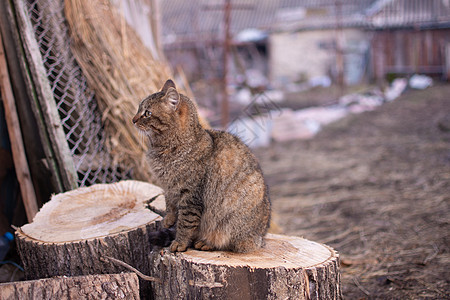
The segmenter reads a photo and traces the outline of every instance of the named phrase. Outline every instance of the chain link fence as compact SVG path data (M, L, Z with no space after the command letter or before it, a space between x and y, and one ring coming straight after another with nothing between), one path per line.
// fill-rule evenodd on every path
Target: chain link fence
M103 129L101 112L99 111L94 92L87 85L86 79L71 52L69 30L64 15L64 0L28 0L27 5L28 13L34 29L35 35L53 94L69 148L71 153L78 176L78 186L87 186L97 183L113 182L131 178L132 171L130 167L115 165L105 146L105 134Z

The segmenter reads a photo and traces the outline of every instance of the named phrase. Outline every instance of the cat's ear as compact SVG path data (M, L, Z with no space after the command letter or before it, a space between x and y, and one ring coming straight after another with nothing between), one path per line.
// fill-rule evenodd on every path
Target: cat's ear
M173 88L176 89L175 83L170 79L168 79L165 83L161 90L161 92L165 93L166 94L169 88Z
M171 105L175 108L177 107L180 100L180 96L176 89L173 87L169 87L167 91L165 96L170 105Z

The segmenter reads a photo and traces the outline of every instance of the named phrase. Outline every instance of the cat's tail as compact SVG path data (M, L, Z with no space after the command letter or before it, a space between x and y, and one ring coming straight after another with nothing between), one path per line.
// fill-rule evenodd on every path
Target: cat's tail
M173 226L169 228L163 228L157 231L151 232L149 234L149 241L152 247L165 247L169 246L174 239L175 239L176 233L176 228L177 227Z

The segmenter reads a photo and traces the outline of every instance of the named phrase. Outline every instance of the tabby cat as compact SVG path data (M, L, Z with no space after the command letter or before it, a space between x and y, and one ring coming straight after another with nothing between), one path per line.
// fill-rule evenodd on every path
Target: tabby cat
M166 213L162 223L164 228L176 227L175 239L170 246L171 252L184 251L191 246L200 250L227 250L237 252L249 252L263 246L270 219L271 205L261 169L255 157L239 139L231 134L216 130L204 129L200 124L195 104L189 98L178 92L173 81L169 79L160 91L149 96L140 103L137 113L132 120L135 126L148 137L149 148L148 157L152 173L165 191Z

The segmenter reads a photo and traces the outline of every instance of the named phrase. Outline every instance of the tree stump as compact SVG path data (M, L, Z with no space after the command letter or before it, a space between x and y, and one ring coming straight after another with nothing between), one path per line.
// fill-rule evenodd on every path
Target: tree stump
M152 250L148 238L148 233L157 230L162 217L154 211L162 211L166 208L162 189L148 183L130 180L111 184L98 184L55 195L41 209L35 217L32 223L23 226L16 233L16 241L27 279L36 279L57 276L73 276L93 274L108 274L119 273L127 269L106 258L111 257L127 263L143 273L148 274L148 253ZM145 207L150 200L149 206L152 210Z
M277 235L268 235L266 246L255 252L244 254L220 251L196 251L191 249L186 252L173 254L166 249L152 252L148 237L150 232L158 229L161 217L158 213L165 210L163 191L154 185L136 181L124 181L114 184L100 184L56 195L42 207L31 224L25 225L16 232L16 240L27 278L34 279L57 276L75 276L93 274L112 274L127 270L116 261L120 260L145 274L158 278L160 282L154 282L140 281L141 296L159 299L341 299L338 253L327 246L296 237ZM148 201L151 209L146 208Z
M242 254L220 251L202 251L190 250L186 252L173 254L166 250L150 253L150 274L161 279L164 284L152 283L152 288L156 299L298 299L338 299L342 298L340 283L339 264L339 257L337 252L328 246L297 237L269 234L266 239L266 246L262 249L252 253Z
M120 299L140 299L139 294L139 282L135 273L122 273L120 274L94 275L71 277L58 277L46 279L6 283L0 284L0 291L1 299L5 300L26 299Z

